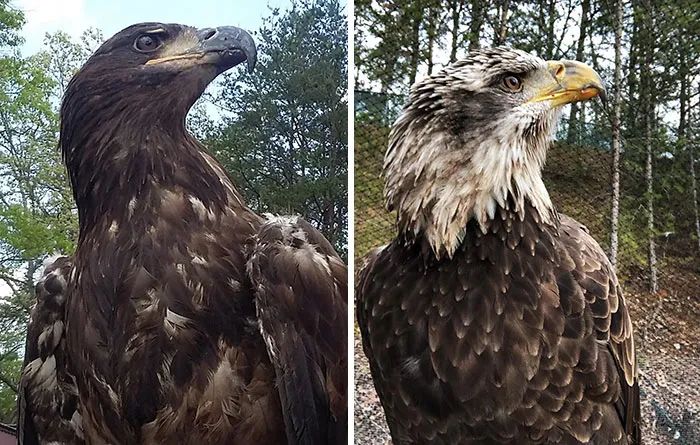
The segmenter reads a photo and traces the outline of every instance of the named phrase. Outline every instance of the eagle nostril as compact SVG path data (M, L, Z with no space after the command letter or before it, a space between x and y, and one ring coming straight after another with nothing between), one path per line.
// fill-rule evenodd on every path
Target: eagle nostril
M565 71L565 67L563 63L558 63L556 67L555 66L554 74L557 79L561 78L564 75Z
M202 40L208 40L214 36L217 32L215 29L210 29L208 30L207 30L204 36L204 39Z

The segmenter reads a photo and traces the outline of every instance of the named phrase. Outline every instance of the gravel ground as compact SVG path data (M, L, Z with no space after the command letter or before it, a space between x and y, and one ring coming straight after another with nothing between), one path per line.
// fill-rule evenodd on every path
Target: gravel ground
M390 437L382 407L373 385L366 356L362 350L359 334L356 329L355 342L355 359L354 368L355 372L354 413L355 430L354 428L355 444L370 445L384 445L389 441Z
M644 445L700 445L700 322L700 298L688 297L682 301L676 301L673 296L661 295L656 298L628 297L638 339L638 360L639 364ZM364 356L358 334L355 339L355 443L365 445L386 445L390 438L382 408L372 383L367 360Z

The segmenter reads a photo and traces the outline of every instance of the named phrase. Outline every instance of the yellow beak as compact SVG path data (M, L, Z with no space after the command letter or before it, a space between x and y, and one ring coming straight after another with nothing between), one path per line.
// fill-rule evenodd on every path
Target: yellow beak
M587 65L578 61L564 60L559 61L547 61L549 71L552 75L552 82L547 85L543 88L531 99L527 102L533 102L550 101L553 108L574 102L585 101L590 99L596 96L600 96L603 101L605 101L605 88L603 82L598 73Z

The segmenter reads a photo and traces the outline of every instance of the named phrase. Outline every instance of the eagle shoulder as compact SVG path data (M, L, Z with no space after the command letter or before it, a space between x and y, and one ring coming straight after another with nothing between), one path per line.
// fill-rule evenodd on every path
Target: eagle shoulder
M285 421L288 440L292 443L346 443L347 439L347 337L347 268L322 234L301 218L277 217L268 216L257 234L254 247L247 264L247 271L253 286L259 327L275 370Z
M47 263L41 276L35 287L36 300L31 312L27 336L24 362L19 387L18 407L19 415L19 443L25 445L45 443L84 444L77 389L73 376L68 368L65 346L65 307L69 276L72 265L72 259L64 256Z

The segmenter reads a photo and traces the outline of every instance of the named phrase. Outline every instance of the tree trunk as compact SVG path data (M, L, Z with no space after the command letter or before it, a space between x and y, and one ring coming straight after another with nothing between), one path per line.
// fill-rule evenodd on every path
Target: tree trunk
M418 5L414 10L409 12L411 14L411 40L409 74L409 85L413 85L416 79L418 66L421 60L420 51L420 30L422 21L424 16L424 9Z
M646 149L646 170L645 174L646 180L647 207L648 257L650 280L649 284L650 292L656 293L658 289L657 276L654 217L653 168L654 150L652 138L652 123L654 118L655 110L651 74L651 68L654 55L652 46L647 44L644 50L644 68L642 72L642 95L644 110L644 141ZM643 4L644 8L644 25L645 34L648 39L653 35L652 10L651 1L645 0Z
M494 36L493 45L497 46L505 44L508 32L508 15L510 4L510 0L502 0L498 2L497 11L498 22L494 28Z
M687 55L686 51L681 50L679 56L679 69L678 74L680 78L679 107L679 116L678 137L681 143L683 143L686 135L688 104L688 68Z
M627 77L626 81L627 87L627 97L632 98L636 98L640 87L641 76L638 74L642 68L640 60L643 52L642 46L638 42L643 33L640 28L641 17L639 6L633 6L633 10L632 31L628 50ZM639 107L627 107L625 116L627 128L637 128L636 125L639 120L640 113Z
M439 13L440 9L434 6L429 9L427 28L427 46L428 54L427 52L428 75L432 74L434 63L433 59L434 55L434 47L437 39L440 17Z
M549 0L547 3L547 18L546 43L545 59L550 60L553 58L555 41L555 34L556 12L556 0Z
M656 254L655 243L654 213L653 198L653 148L651 127L652 111L647 114L645 125L645 140L647 156L646 164L647 202L648 235L649 239L648 250L648 255L650 279L650 292L656 293L658 289L657 280Z
M464 0L450 0L451 18L452 23L451 32L451 42L450 63L456 61L456 56L459 45L460 34L459 31L462 12L463 8Z
M679 103L679 116L678 137L680 146L687 145L689 154L689 164L691 180L691 192L698 251L700 254L700 214L697 201L697 181L695 169L694 144L694 140L687 141L687 126L690 119L689 112L689 101L690 91L687 54L685 50L680 50L679 66L680 86Z
M690 163L691 183L693 206L694 212L696 233L698 246L698 253L700 253L700 214L698 206L697 182L695 169L694 146L690 145L689 149L690 159Z
M472 0L471 5L471 16L469 36L469 42L468 49L471 51L480 47L480 35L484 20L485 10L482 0Z
M620 200L620 155L621 151L620 130L621 108L620 97L621 99L621 73L622 63L621 59L622 33L623 7L623 0L617 0L616 11L615 34L615 54L614 89L612 129L612 146L613 154L612 177L612 200L611 223L610 254L610 260L614 269L616 269L617 263L618 239L619 214Z
M590 7L590 0L583 0L581 7L581 17L579 29L579 35L577 43L576 60L580 61L584 61L584 54L585 42L587 35L589 23ZM581 138L579 134L581 127L578 121L583 120L583 105L581 105L581 116L579 119L579 104L573 102L571 106L567 132L567 143L572 144Z

